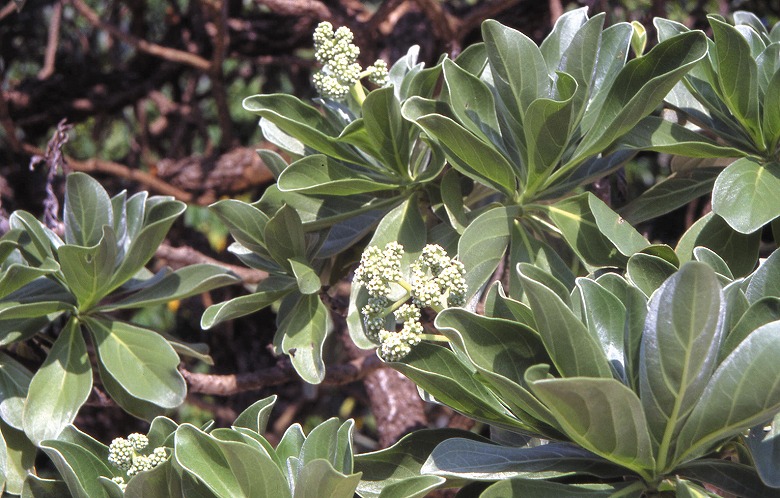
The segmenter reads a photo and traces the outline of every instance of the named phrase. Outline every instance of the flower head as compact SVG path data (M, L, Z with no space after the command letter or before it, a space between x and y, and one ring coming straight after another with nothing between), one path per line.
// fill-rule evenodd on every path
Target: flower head
M401 266L401 259L404 253L403 246L397 242L391 242L386 245L384 250L380 250L378 246L370 246L362 253L360 266L355 270L354 281L363 285L371 297L388 296L391 291L390 284L402 279Z
M412 264L412 296L415 303L421 307L439 307L444 308L452 306L460 306L464 305L467 288L465 277L465 268L461 262L449 257L444 249L440 245L430 244L423 249L421 256Z
M109 463L122 470L126 471L128 477L131 477L140 472L151 470L162 463L167 460L168 456L164 447L158 447L153 450L151 454L146 455L138 453L148 446L149 441L145 435L137 433L133 433L126 438L116 438L110 443L108 459ZM115 478L114 480L122 487L124 486L124 478Z

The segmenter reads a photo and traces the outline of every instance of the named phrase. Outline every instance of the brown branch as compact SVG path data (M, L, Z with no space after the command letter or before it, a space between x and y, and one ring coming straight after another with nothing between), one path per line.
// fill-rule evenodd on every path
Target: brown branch
M212 94L215 101L221 134L221 143L230 146L233 142L233 121L230 116L228 99L224 81L223 64L229 43L229 38L227 26L228 11L227 10L228 4L227 0L205 0L204 3L215 19L216 29L213 38L214 51L211 63L210 75L212 86Z
M267 278L268 274L262 270L252 269L236 265L228 264L210 257L190 247L172 247L168 243L164 243L156 250L156 257L175 269L189 265L206 263L221 266L231 271L248 284L256 284Z
M0 8L0 21L3 20L3 19L16 11L16 5L14 0L10 0L1 10Z
M264 5L277 14L292 16L306 16L315 17L322 20L330 19L333 17L331 11L323 2L316 0L257 0L257 2Z
M159 193L172 196L184 202L191 202L193 195L187 192L170 185L150 174L141 170L130 168L124 165L113 162L93 158L85 161L80 161L65 155L65 161L71 170L92 173L97 172L109 174L118 177L137 182ZM43 156L44 152L40 149L30 144L23 144L23 149L27 154Z
M0 122L5 132L7 139L10 143L11 146L14 151L21 151L23 148L23 144L18 138L16 134L17 129L15 124L9 113L8 105L5 99L5 95L0 95Z
M459 32L460 37L464 36L477 27L486 19L493 18L499 14L521 2L521 0L498 0L491 2L481 2L461 20Z
M564 11L563 6L561 0L549 0L550 23L552 27L558 19L563 15Z
M211 65L209 61L197 55L187 52L163 46L140 39L124 32L117 27L102 21L96 12L93 10L81 0L68 0L71 4L81 15L85 17L90 24L99 29L106 31L112 36L134 47L140 51L171 61L189 65L197 69L207 72L211 69Z
M59 42L63 5L61 1L57 1L53 6L49 28L43 67L38 73L38 79L45 79L50 77L54 72L55 68L56 54Z
M258 390L268 387L284 384L299 379L292 365L287 361L283 361L272 367L248 373L223 375L194 373L180 367L179 369L186 381L190 392L224 396L229 396L242 392ZM328 366L322 385L342 385L361 380L370 373L384 366L383 362L375 355L367 355L344 364Z

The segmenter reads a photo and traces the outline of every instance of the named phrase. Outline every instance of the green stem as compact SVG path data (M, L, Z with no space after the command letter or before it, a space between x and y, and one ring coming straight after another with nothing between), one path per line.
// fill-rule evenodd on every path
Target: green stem
M304 223L303 228L305 232L312 232L327 228L334 224L348 219L362 213L382 208L388 206L392 206L398 204L403 201L402 197L399 196L381 200L341 214L325 218L319 219L315 221Z
M439 342L449 342L449 338L448 340L445 336L438 334L421 334L421 339L423 340Z
M357 101L361 108L366 98L366 94L359 79L350 89L351 96Z

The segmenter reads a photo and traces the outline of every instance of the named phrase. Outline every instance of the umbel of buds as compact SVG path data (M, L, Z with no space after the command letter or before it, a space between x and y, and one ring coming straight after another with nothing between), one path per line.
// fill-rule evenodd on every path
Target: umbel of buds
M432 244L426 246L419 257L411 265L411 281L404 280L402 268L403 246L396 242L389 242L383 250L376 246L370 246L363 252L360 264L355 273L353 282L364 287L369 296L366 304L361 310L366 332L369 338L380 343L379 354L385 361L398 361L410 353L413 346L428 338L421 322L421 309L428 308L438 312L448 307L463 306L466 294L465 269L461 262L449 257L441 246ZM390 297L396 288L404 289L403 297L392 302ZM400 330L389 324L394 323L390 316L403 325Z
M322 22L316 28L313 35L316 60L322 65L322 69L313 75L313 81L318 93L323 97L338 101L344 101L351 92L361 104L365 96L360 82L362 78L368 77L371 82L379 86L384 86L388 84L388 67L386 62L380 59L364 70L357 61L360 51L358 47L353 44L354 36L350 29L346 27L341 27L334 31L332 24L328 22Z
M108 461L114 466L126 472L129 478L140 472L151 470L167 460L168 456L164 447L157 447L149 454L142 454L141 451L147 447L149 442L145 435L138 433L134 433L125 438L116 438L110 443L109 450ZM117 477L112 479L124 489L126 485L123 477Z

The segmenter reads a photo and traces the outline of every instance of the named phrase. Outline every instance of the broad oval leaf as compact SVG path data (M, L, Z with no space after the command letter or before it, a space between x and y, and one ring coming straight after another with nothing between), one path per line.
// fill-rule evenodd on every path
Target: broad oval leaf
M278 181L278 187L283 192L296 192L311 195L324 194L322 195L345 196L363 193L392 189L397 187L397 181L392 178L375 179L357 171L333 159L321 154L317 154L304 157L289 165L281 174Z
M714 212L726 220L732 228L743 234L753 233L767 223L780 216L780 206L777 202L777 193L780 189L780 163L776 162L761 164L746 158L742 158L729 165L716 179L713 189L712 207Z
M757 329L744 340L737 347L718 367L682 429L678 438L674 464L685 462L703 454L721 441L745 430L774 416L780 409L780 385L777 381L780 376L780 364L776 361L780 350L780 322L772 322Z
M44 440L56 439L64 428L74 420L79 409L87 399L92 388L92 370L80 325L76 318L71 318L60 333L43 364L31 380L24 408L23 421L24 430L30 440L37 444Z
M89 247L97 245L102 236L104 226L113 227L113 211L111 201L105 190L98 181L81 172L77 172L67 175L64 212L65 236L66 243L78 246Z
M322 381L325 375L325 366L322 356L323 345L330 326L328 309L317 294L300 295L293 307L289 311L278 325L275 342L279 344L282 352L290 356L293 366L302 379L315 385Z
M186 394L186 384L178 369L179 357L167 341L155 332L119 321L90 318L84 320L94 339L100 362L109 373L122 387L131 396L164 408L176 408L183 402Z
M11 357L0 351L0 418L12 427L19 430L23 430L23 409L25 400L33 374L26 368Z
M649 303L640 352L640 395L650 431L657 449L658 471L666 471L674 451L677 437L684 424L703 392L717 364L717 356L723 330L725 309L720 285L713 271L703 263L689 262L663 284L654 294Z
M201 318L201 328L209 329L222 322L250 314L263 309L293 291L296 285L296 281L290 278L270 277L261 282L254 293L210 306L206 309Z

